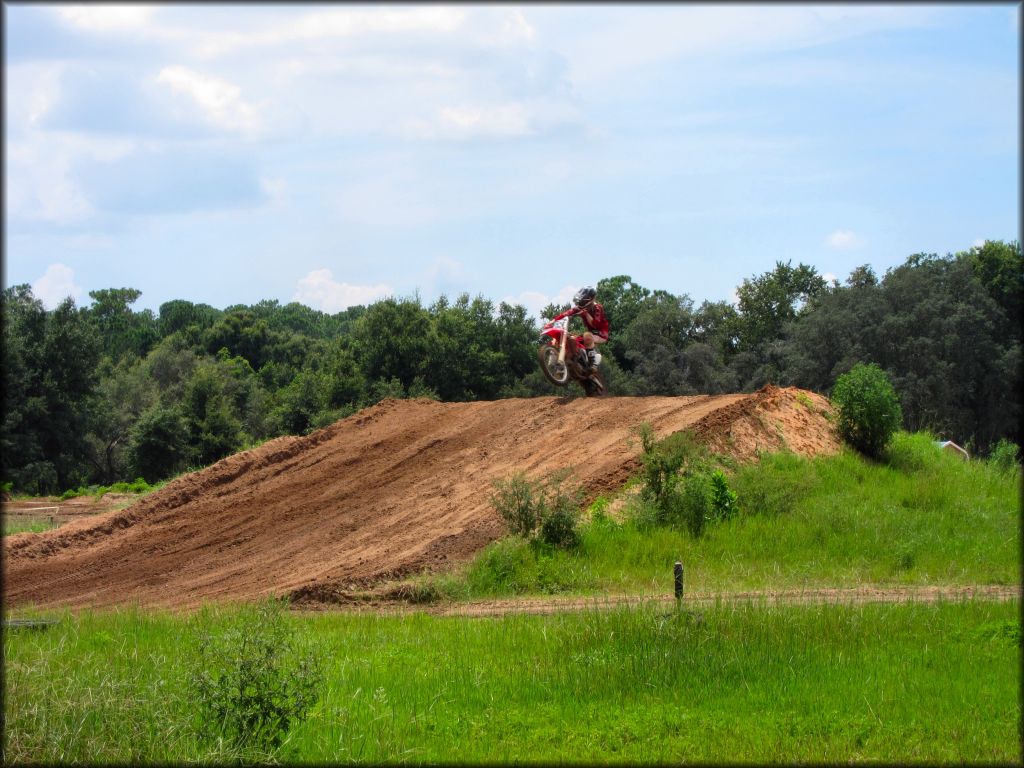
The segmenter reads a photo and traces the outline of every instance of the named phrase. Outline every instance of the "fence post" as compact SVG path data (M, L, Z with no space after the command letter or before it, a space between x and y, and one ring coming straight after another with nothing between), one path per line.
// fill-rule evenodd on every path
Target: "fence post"
M676 561L674 565L674 584L675 598L677 602L681 602L683 595L683 583L684 576L683 565L680 561Z

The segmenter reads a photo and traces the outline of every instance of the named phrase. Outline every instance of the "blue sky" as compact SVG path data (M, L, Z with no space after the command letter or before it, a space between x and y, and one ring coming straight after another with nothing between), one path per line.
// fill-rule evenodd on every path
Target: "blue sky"
M4 5L4 114L5 124L4 283L29 283L48 307L68 295L87 305L89 290L131 286L142 291L137 310L179 298L223 307L266 300L297 301L330 313L387 296L453 297L461 292L525 304L532 312L602 278L626 273L641 284L700 300L733 300L736 285L781 261L804 262L839 280L864 263L880 274L918 252L955 253L987 239L1020 239L1020 5L507 5Z

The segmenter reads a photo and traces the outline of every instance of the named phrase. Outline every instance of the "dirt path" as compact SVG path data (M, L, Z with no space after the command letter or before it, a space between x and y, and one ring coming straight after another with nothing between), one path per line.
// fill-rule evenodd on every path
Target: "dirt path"
M4 538L4 596L6 605L94 607L122 604L185 608L212 601L251 600L270 595L288 596L298 605L342 604L369 587L468 559L489 542L505 534L505 526L489 502L494 482L521 470L534 479L568 468L589 499L617 489L636 470L638 448L631 436L639 423L649 423L659 438L689 428L715 449L746 460L761 450L790 449L809 456L839 450L825 398L800 390L769 387L751 395L580 399L540 398L447 404L428 400L386 400L306 437L281 437L174 481L126 508L75 520L52 531L16 534Z
M975 600L1008 601L1021 599L1021 586L989 585L945 586L863 586L852 588L830 588L764 591L749 591L684 595L682 605L686 608L697 608L723 604L794 605L815 604L849 604L950 601ZM648 605L672 607L677 603L672 595L650 596L609 595L595 598L540 598L476 601L462 604L419 607L395 606L384 610L405 613L417 610L444 616L499 616L518 613L531 614L551 614L565 612L610 609L618 607Z

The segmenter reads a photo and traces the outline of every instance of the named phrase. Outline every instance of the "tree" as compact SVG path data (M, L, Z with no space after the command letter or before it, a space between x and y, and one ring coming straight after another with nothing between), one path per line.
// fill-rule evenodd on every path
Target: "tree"
M186 420L177 408L157 405L142 414L131 430L128 454L132 475L142 477L150 484L165 479L184 469L189 455L189 427Z
M180 300L173 300L164 303L159 308L159 313L157 324L160 336L164 338L174 333L192 327L198 332L213 326L225 313L206 304L194 304L190 301Z
M389 298L375 303L355 322L352 333L357 357L360 361L366 379L372 381L397 378L402 386L407 388L417 376L423 375L430 347L431 318L418 299L400 299Z
M687 379L690 372L685 352L692 321L692 301L686 296L678 297L659 291L648 297L638 313L622 333L622 345L625 356L632 367L634 379L640 392L644 394L671 395L691 394L694 390Z
M3 290L4 379L3 470L5 478L17 488L38 493L52 492L80 484L88 475L85 440L94 390L97 382L96 370L102 342L85 315L77 310L70 297L48 313L33 296L29 285L21 285Z
M737 289L738 305L740 317L738 347L748 349L755 349L766 342L781 338L783 326L794 319L803 308L826 291L827 284L812 267L801 263L795 268L789 263L777 262L773 271L745 280Z
M1019 331L1024 320L1024 261L1019 241L1014 241L1008 244L1000 241L986 240L982 246L973 248L969 252L959 255L959 258L966 258L974 273L985 289L1005 314L1006 322L1011 332Z
M108 365L99 382L90 415L90 427L86 439L86 456L100 482L107 485L125 477L128 469L130 434L135 424L146 409L153 405L158 396L156 384L146 373L142 361L126 357L115 366Z
M621 335L635 319L651 294L650 290L636 283L626 274L599 280L596 287L598 300L604 308L610 327L610 337L603 352L614 355L621 366L626 370L633 370L633 364L626 354Z
M900 425L901 415L898 397L884 371L876 365L859 364L838 379L831 398L838 406L838 426L840 434L849 444L869 457L878 458Z
M238 450L242 445L241 422L233 409L231 400L225 390L225 378L212 361L204 361L196 369L185 390L184 397L185 417L188 424L190 457L197 465L203 466L214 462Z
M141 291L133 288L111 288L88 292L94 303L86 311L89 318L97 330L102 341L103 354L117 361L129 354L136 357L143 357L159 339L158 322L151 311L147 310L141 313L134 313L130 307L141 295Z
M828 283L811 267L801 263L795 268L789 263L777 262L774 270L744 281L737 289L739 316L737 328L736 354L732 361L732 367L743 389L753 389L778 378L784 349L780 344L787 326L815 305L816 300L826 292Z

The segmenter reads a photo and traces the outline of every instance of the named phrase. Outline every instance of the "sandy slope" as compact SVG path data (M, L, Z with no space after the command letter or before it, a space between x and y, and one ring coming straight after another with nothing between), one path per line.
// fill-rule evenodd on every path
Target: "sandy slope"
M493 482L521 469L535 479L568 466L590 496L617 488L636 468L637 448L630 436L638 423L649 422L659 437L690 428L716 449L747 460L758 451L786 446L805 455L837 451L839 444L827 419L828 401L813 393L768 387L752 395L579 399L541 398L469 403L440 403L427 400L385 401L308 436L280 438L179 479L128 508L76 521L51 532L17 534L4 539L4 604L102 606L125 603L187 607L214 600L246 600L270 594L287 595L300 604L341 602L351 590L467 558L505 530L488 501Z

